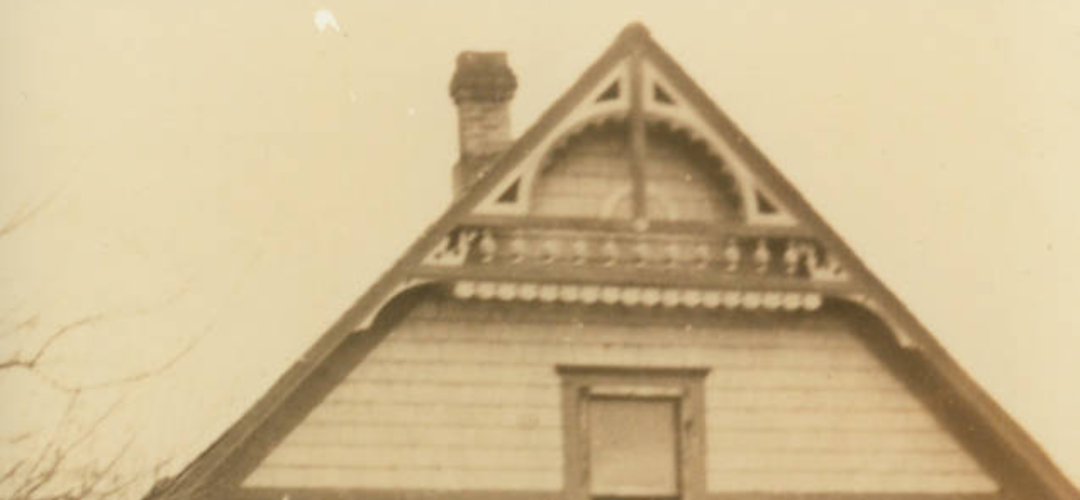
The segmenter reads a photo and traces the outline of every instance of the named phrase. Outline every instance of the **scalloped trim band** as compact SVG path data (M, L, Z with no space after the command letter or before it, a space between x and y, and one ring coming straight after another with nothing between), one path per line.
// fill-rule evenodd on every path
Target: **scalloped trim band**
M677 307L713 309L722 308L731 309L793 311L814 311L821 307L823 300L821 293L805 292L750 291L685 288L669 288L611 285L587 285L522 282L458 281L453 284L453 295L460 299L553 302L612 305L621 305L631 307Z

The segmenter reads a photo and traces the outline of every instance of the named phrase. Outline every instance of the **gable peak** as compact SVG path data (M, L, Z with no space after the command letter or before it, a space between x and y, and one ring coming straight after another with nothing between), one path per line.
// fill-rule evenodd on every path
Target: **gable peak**
M625 41L629 42L634 41L642 41L651 39L651 35L647 27L641 21L634 21L625 26L618 36L618 41Z
M627 25L609 48L529 131L515 142L497 176L498 180L473 212L486 215L559 216L608 219L613 218L726 221L760 225L797 225L782 196L778 197L745 150L745 138L724 119L709 115L714 106L652 38L644 24L636 22ZM546 178L561 188L551 193L552 209L542 200ZM595 142L567 158L559 156L568 144L586 143ZM703 147L710 161L704 162L690 154ZM590 161L575 173L569 163ZM685 136L689 139L674 145L669 138ZM555 165L562 162L566 175L550 175L560 171ZM661 138L657 133L665 129L675 133ZM614 127L622 132L604 135Z

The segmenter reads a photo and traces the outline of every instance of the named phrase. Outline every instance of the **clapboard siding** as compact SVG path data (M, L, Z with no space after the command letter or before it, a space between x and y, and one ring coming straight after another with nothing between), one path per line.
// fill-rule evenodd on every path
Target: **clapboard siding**
M348 489L362 486L393 485L387 487L415 490L492 490L533 491L549 489L552 475L558 475L562 471L524 471L498 467L479 469L411 466L406 468L387 467L383 468L317 467L276 467L258 471L258 482L250 485L272 488L285 488L301 486Z
M726 426L724 432L749 431L784 430L826 431L839 430L862 431L904 431L937 430L937 424L931 416L927 415L917 407L909 411L885 410L875 405L867 411L838 411L817 407L812 411L801 411L796 415L788 415L778 416L779 412L768 409L755 410L749 407L736 407L731 405L707 407L708 420L712 427Z
M871 471L876 474L895 473L976 474L980 471L977 466L961 454L947 453L926 453L914 451L909 454L895 454L875 460L867 461L865 457L834 452L829 458L830 468L832 472L848 470L856 472ZM746 471L765 474L781 471L792 472L822 472L819 464L822 459L820 452L816 454L781 452L780 451L718 457L711 466L711 470L734 473ZM911 454L919 454L919 461L910 461Z
M266 462L269 466L317 468L342 468L373 469L386 468L395 464L408 463L411 467L432 468L444 467L448 464L465 469L486 469L496 466L512 470L545 470L558 463L561 450L546 448L500 448L446 447L434 451L418 446L383 445L359 446L344 444L313 446L297 446L286 448ZM365 452L357 453L357 448L362 448Z
M534 407L553 407L558 400L550 397L558 394L557 385L551 384L547 387L524 386L516 387L500 384L473 384L422 382L399 380L388 382L384 380L379 382L357 381L344 384L331 394L327 401L334 403L361 403L366 404L372 401L407 403L422 403L483 406L492 402Z
M531 427L529 432L522 432L518 420L496 421L482 429L462 427L459 422L438 420L428 421L406 418L399 422L382 425L379 433L363 432L368 428L378 424L351 421L326 424L310 422L297 430L290 438L296 446L360 446L374 449L385 446L434 446L449 448L470 447L484 449L522 448L552 450L562 450L558 435L563 431L558 422L539 422ZM423 412L414 407L407 410L414 414ZM456 428L458 432L446 432L445 428ZM443 423L436 428L431 423Z
M737 319L725 312L694 316L663 310L636 317L632 311L519 305L434 299L418 307L294 429L245 482L247 486L385 488L457 490L561 490L563 485L562 385L554 366L561 364L709 368L705 381L707 489L712 492L784 492L963 493L992 491L997 487L913 395L891 375L844 323L826 313L745 315Z
M794 493L846 493L859 492L890 493L915 492L930 494L956 494L971 492L987 492L996 489L996 485L983 474L942 474L922 472L912 473L891 472L887 473L867 473L860 469L828 471L787 471L780 473L774 470L766 471L742 471L723 474L721 489L725 491L776 491L777 476L782 476L783 491ZM770 485L769 489L763 490L761 485Z
M924 452L928 454L961 452L950 438L943 433L919 431L900 430L824 429L806 429L796 424L785 430L771 429L744 429L717 428L718 423L714 420L709 423L708 441L721 448L713 453L715 460L721 460L725 455L724 450L756 450L762 453L783 452L818 451L829 450L831 455L846 452L861 454L865 459L878 458L886 454L911 455L917 452Z

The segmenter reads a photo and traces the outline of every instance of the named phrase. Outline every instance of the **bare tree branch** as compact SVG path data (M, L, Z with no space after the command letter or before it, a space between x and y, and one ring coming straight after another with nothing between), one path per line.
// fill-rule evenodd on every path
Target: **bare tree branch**
M52 194L31 207L23 206L19 211L0 227L0 238L1 238L13 232L31 220L54 201L60 191L57 191Z
M125 393L85 427L76 428L74 414L87 392L132 385L168 371L193 349L205 336L210 327L162 363L137 373L94 383L69 383L56 378L43 369L52 349L73 333L103 321L115 319L115 314L98 313L85 316L55 328L29 355L16 354L0 362L0 370L25 370L58 391L67 395L68 400L59 423L36 453L6 466L0 473L0 496L13 500L105 500L122 495L128 488L146 478L143 474L120 474L117 467L132 444L127 442L118 453L105 463L80 469L72 466L86 458L73 459L93 436L97 435L104 422L112 416L127 397ZM10 437L7 441L9 445L21 443L29 447L35 446L30 440L43 433L37 431ZM37 315L15 324L14 329L29 331L35 329ZM132 314L145 314L153 308L139 308ZM167 300L172 301L181 294L182 290Z
M67 438L65 430L75 425L73 415L78 398L77 394L70 399L57 430L36 456L17 462L0 476L0 486L11 500L82 500L90 498L101 500L117 495L140 478L136 477L126 478L117 471L118 465L129 450L135 439L130 439L104 464L89 466L82 470L78 480L68 483L59 480L61 474L74 455L98 433L102 425L111 418L126 399L127 395L119 397L85 428L76 433L75 437Z
M185 347L163 363L155 367L122 377L111 379L90 384L83 384L76 386L71 386L63 384L52 378L52 383L55 383L54 387L57 387L66 392L85 392L117 387L143 381L161 374L169 370L184 357L203 339L205 335L200 335L189 342Z
M35 351L32 355L27 358L16 355L9 359L0 361L0 371L8 369L19 368L30 370L35 369L48 352L50 347L69 333L86 326L102 320L102 314L95 314L86 316L75 321L61 326L52 333L46 339ZM28 322L23 322L16 326L28 324Z
M23 331L32 330L37 324L40 319L40 314L34 314L12 325L4 331L0 331L0 339L17 333ZM15 309L14 305L6 311L0 317L1 318L11 315Z
M57 431L51 437L49 441L42 449L35 458L29 458L21 463L29 466L18 476L13 476L12 480L14 484L10 499L14 500L30 498L34 493L54 478L63 460L63 455L60 451L59 442L61 438L61 429L70 423L77 399L73 397L68 402Z
M100 313L90 314L56 328L29 356L16 353L6 358L0 358L0 373L6 370L19 369L26 370L56 390L71 394L88 391L110 388L146 380L168 370L197 345L205 336L209 327L193 339L176 354L157 366L129 375L90 384L73 384L65 382L45 372L41 368L45 362L51 348L67 336L92 325L126 316L138 316L143 315L175 301L187 291L189 285L185 284L158 304L142 307L126 312ZM31 330L37 323L39 315L35 314L13 325L6 334L21 330Z
M105 422L112 418L137 384L171 370L213 329L213 320L181 349L163 361L141 371L99 381L66 381L48 369L59 365L65 340L86 331L98 334L100 324L133 315L147 314L173 302L187 292L190 280L158 304L117 311L99 311L56 326L42 320L42 311L33 311L23 317L23 305L9 302L0 310L0 340L19 340L18 347L5 347L6 354L0 354L0 373L26 371L68 398L62 414L50 430L36 430L4 438L0 445L27 448L26 456L16 458L14 463L0 465L0 498L11 500L109 500L122 497L134 486L143 481L153 481L160 477L167 460L139 467L137 472L124 462L135 441L131 438L102 462L92 460L91 455L104 440L100 439ZM34 204L27 203L17 209L15 214L0 224L0 241L26 226L50 206L58 192ZM103 389L128 388L105 409L88 422L83 410L90 403L88 393L96 391L107 396L113 394ZM240 283L244 280L252 267L253 257L240 275Z

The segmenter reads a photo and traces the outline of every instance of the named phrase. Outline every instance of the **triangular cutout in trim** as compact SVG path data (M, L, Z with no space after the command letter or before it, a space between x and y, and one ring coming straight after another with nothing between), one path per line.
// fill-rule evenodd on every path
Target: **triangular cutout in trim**
M609 86L608 89L599 95L595 102L599 103L600 102L616 100L620 97L621 84L621 80L617 80Z
M676 104L670 95L666 92L662 86L658 84L653 84L653 100L658 103L670 105Z

